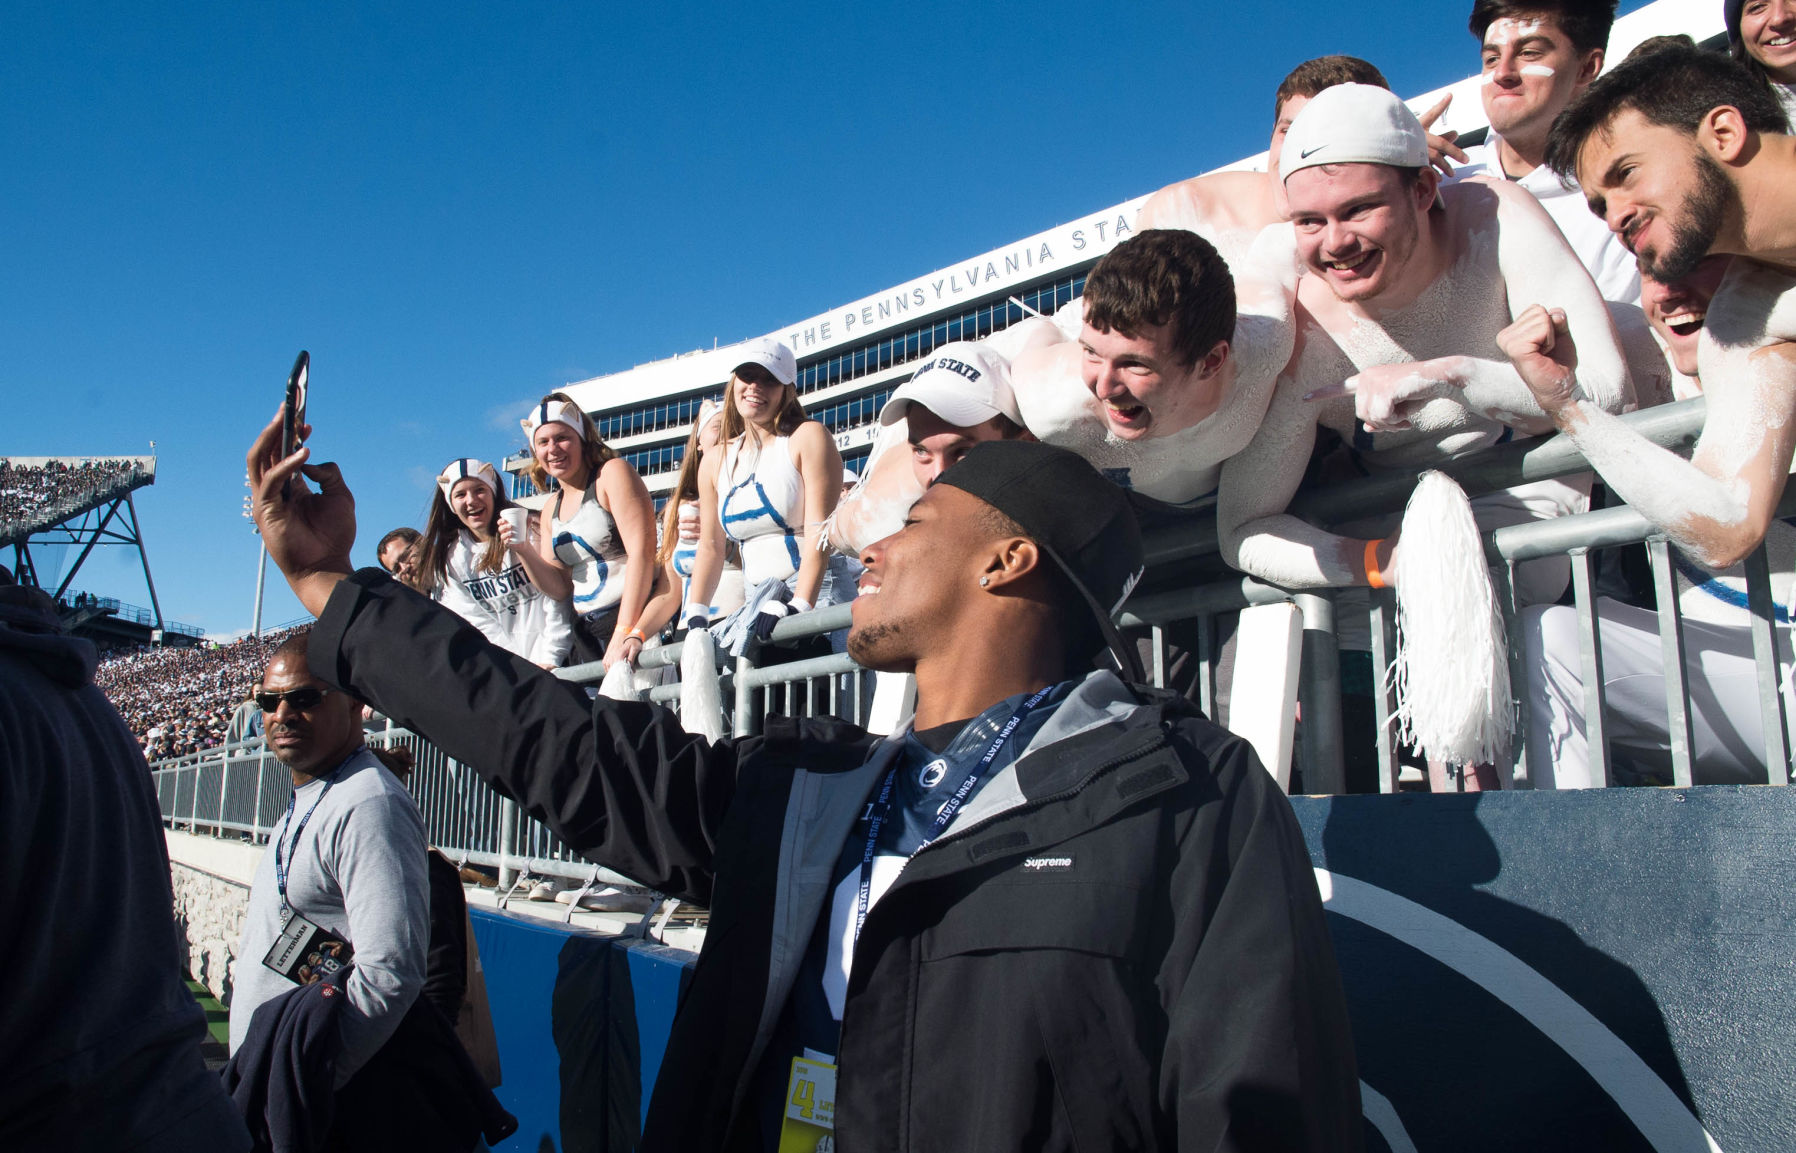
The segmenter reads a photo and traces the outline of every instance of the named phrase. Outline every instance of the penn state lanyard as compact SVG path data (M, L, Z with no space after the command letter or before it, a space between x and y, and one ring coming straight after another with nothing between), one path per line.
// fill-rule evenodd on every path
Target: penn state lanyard
M1019 704L1008 720L999 730L961 784L939 810L918 847L919 851L938 837L948 826L1021 723L1057 687L1050 684ZM899 766L894 765L887 773L868 818L868 832L861 863L854 936L856 943L870 907L873 867L879 835L890 816L893 794Z
M290 908L287 898L288 878L288 866L297 850L299 839L306 825L333 785L335 777L347 761L347 757L325 779L324 787L293 830L290 839L281 834L277 834L274 850L278 892L283 914ZM289 805L283 820L283 829L291 826L291 820L296 807L297 792L296 788L290 795ZM286 859L283 861L282 842L286 843Z

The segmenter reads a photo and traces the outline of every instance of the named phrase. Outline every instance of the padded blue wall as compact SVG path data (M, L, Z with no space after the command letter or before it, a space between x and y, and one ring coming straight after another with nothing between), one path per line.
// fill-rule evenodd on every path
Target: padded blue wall
M1796 1148L1796 972L1796 788L1704 788L1440 796L1412 795L1293 799L1326 899L1353 1018L1372 1151L1707 1149L1785 1153ZM625 943L486 910L473 911L504 1067L500 1098L522 1123L502 1151L608 1153L633 1148L692 955L638 942Z

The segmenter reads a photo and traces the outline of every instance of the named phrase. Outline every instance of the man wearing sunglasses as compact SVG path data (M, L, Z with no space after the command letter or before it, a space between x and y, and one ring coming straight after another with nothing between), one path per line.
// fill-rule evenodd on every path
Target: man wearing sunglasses
M234 1055L244 1043L257 1007L300 986L267 964L289 910L346 943L353 963L343 987L348 1001L341 1014L341 1045L334 1078L339 1088L388 1040L423 988L429 935L429 907L425 830L414 800L363 744L360 702L313 677L306 666L306 632L290 637L273 655L255 695L268 747L291 774L293 794L253 880L238 959L230 1019L230 1047Z

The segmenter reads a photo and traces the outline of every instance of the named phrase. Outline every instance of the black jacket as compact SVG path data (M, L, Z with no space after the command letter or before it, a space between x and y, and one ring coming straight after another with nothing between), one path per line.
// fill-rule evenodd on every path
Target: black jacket
M340 1048L339 1018L347 999L342 990L349 970L295 989L257 1007L243 1042L220 1076L249 1126L257 1153L313 1153L320 1150L377 1153L399 1150L467 1150L481 1137L495 1145L516 1131L519 1125L484 1084L442 1013L426 999L415 1000L387 1042L340 1088L333 1089Z
M918 853L867 919L856 949L842 1027L835 1134L839 1149L1358 1149L1358 1082L1343 997L1308 855L1288 804L1245 745L1176 702L1094 673L1058 709L1009 769L992 779L940 840ZM367 699L476 769L595 860L712 910L707 939L673 1028L644 1131L643 1150L756 1149L760 1144L750 1089L826 898L832 863L897 745L839 721L769 718L765 736L708 745L655 705L597 700L494 647L439 607L369 569L338 587L311 639L314 673Z
M0 1149L85 1153L129 1148L144 1153L238 1153L249 1148L249 1135L200 1054L206 1017L183 982L179 961L186 947L175 925L169 865L156 794L143 754L119 714L92 681L98 656L92 643L64 635L52 601L36 588L0 587L0 985L0 1051L8 1055L7 1075L0 1081Z

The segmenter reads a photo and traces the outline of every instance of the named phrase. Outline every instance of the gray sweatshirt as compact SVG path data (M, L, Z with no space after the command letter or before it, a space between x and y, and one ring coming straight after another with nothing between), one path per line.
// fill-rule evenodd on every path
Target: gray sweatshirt
M261 964L280 931L281 905L275 866L275 844L285 844L288 901L297 912L351 942L354 963L347 985L349 1004L342 1016L342 1050L337 1067L337 1085L343 1084L387 1041L423 986L429 937L429 910L425 831L417 807L402 785L364 748L351 756L329 782L317 778L298 790L291 813L280 822L253 880L238 959L230 1015L230 1049L237 1052L256 1007L299 986ZM294 832L316 800L317 806L295 839Z

